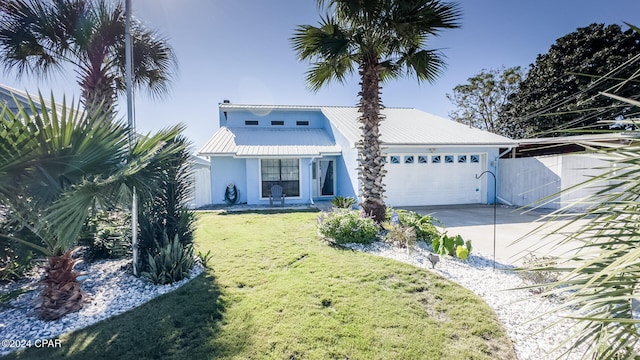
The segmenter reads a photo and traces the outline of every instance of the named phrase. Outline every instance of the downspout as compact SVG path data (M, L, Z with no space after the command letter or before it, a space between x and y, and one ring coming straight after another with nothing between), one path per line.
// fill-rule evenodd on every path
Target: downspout
M310 204L313 205L314 205L313 196L313 181L312 177L313 171L313 165L314 159L318 158L316 157L311 157L309 163L309 196Z
M510 152L514 147L515 146L511 146L497 156L495 160L496 178L497 178L496 183L499 184L500 177L499 174L499 159L503 156ZM498 193L496 193L494 197L500 201L500 202L505 204L509 206L513 206L513 204L498 196ZM497 184L496 188L496 192L500 192L499 191L499 187Z

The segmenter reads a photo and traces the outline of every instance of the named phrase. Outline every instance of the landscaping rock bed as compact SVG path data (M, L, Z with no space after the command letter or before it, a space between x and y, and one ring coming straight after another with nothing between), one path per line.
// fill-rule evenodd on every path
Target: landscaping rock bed
M131 264L131 259L101 261L86 265L82 264L77 267L77 271L86 273L88 278L83 284L83 289L90 296L89 300L79 312L73 313L55 321L43 321L38 319L33 309L33 304L38 292L32 291L21 295L12 301L4 308L0 308L0 340L31 340L31 341L56 338L62 334L86 327L104 319L117 315L141 305L156 297L174 290L178 288L197 276L204 270L202 266L196 265L188 278L170 285L155 285L141 278L136 277L130 272ZM0 356L19 349L15 347L5 347L3 343L0 347ZM17 285L35 287L35 278ZM4 292L9 289L0 289Z
M442 255L434 270L427 257L431 249L419 242L419 248L409 251L378 242L370 245L348 244L349 248L397 260L430 270L461 285L477 294L492 307L508 332L520 360L554 358L561 353L547 353L558 345L575 324L569 320L563 320L557 325L549 329L543 329L558 320L557 316L543 314L555 306L558 300L534 296L527 290L511 290L525 285L509 265L497 263L494 271L491 258L475 252L465 261ZM81 311L68 315L57 321L48 322L37 319L32 304L37 294L36 290L24 294L9 303L9 307L0 309L0 339L32 340L56 338L65 333L80 329L112 316L117 315L143 304L149 300L178 288L201 273L204 269L197 264L189 278L171 285L155 285L134 276L128 270L131 266L130 260L96 262L77 270L88 273L89 278L82 286L91 298ZM0 347L0 356L17 349ZM573 353L567 359L581 359L580 353ZM35 277L29 284L35 283Z
M511 266L498 263L494 271L491 256L485 256L476 252L472 253L465 262L449 256L440 256L440 260L433 269L428 257L431 249L420 241L417 249L410 250L397 248L381 242L377 242L369 245L349 244L345 246L351 249L397 260L430 270L474 292L493 308L511 338L519 360L532 360L556 358L569 348L565 346L552 353L548 353L559 345L576 324L573 320L559 319L557 315L545 315L546 312L558 306L557 299L536 296L527 290L512 290L526 286ZM582 352L575 351L563 359L582 359ZM558 324L546 330L544 329L559 320Z

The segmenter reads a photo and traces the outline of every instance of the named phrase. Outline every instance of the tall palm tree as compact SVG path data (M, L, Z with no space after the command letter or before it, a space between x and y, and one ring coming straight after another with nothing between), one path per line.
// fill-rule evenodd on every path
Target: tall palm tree
M128 139L129 128L100 112L81 112L63 103L61 108L43 109L40 113L31 100L32 116L16 101L19 110L13 114L5 104L1 104L0 111L0 205L9 209L8 216L29 230L33 237L18 239L16 234L0 234L0 236L22 243L48 256L44 286L37 309L42 319L56 319L81 307L84 298L73 268L76 262L70 254L92 206L115 206L125 199L134 185L143 199L150 197L162 179L158 170L183 149L174 140L182 130L182 126L177 126L150 136L138 138L130 151ZM40 104L45 103L40 96ZM52 97L51 104L56 104Z
M415 76L420 81L434 82L445 66L442 54L438 51L425 48L427 41L444 29L459 27L460 11L456 3L442 3L437 0L327 0L329 14L322 18L318 26L302 25L297 27L291 40L300 60L311 62L311 68L305 77L308 85L314 92L332 80L343 82L358 68L360 78L359 107L362 136L358 144L360 192L363 199L362 208L379 222L383 221L385 216L384 189L383 179L384 175L379 128L382 118L381 111L383 107L380 97L381 83L405 75ZM324 8L325 0L317 0L318 8Z
M46 76L70 63L75 69L85 108L99 107L105 112L112 111L118 91L125 91L125 16L122 2L118 0L3 0L0 4L0 59L6 70L15 69L18 76L30 74ZM133 54L133 78L134 86L148 90L154 96L166 93L176 65L176 60L172 49L166 40L153 31L147 29L139 22L134 20L131 27Z

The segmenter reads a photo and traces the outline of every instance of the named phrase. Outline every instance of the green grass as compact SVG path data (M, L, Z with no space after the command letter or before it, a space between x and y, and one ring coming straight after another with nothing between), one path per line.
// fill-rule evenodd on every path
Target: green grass
M328 246L317 239L315 227L316 213L290 212L280 213L200 214L196 238L200 251L212 250L211 269L177 291L160 297L134 310L63 337L60 349L31 349L7 358L32 359L70 358L75 359L515 359L511 343L492 310L471 292L429 272L401 263L365 254Z

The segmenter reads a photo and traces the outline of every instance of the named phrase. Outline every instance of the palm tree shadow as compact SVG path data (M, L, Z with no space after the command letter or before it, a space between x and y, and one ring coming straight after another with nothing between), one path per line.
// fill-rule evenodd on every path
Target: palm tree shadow
M251 337L250 324L244 328L247 334L233 334L232 338L244 338L243 342L226 342L221 328L227 305L212 271L206 271L177 290L161 296L132 310L110 318L61 338L61 346L57 348L33 348L17 354L16 358L53 359L61 358L70 359L153 359L176 358L215 358L221 356L234 356L241 352Z

